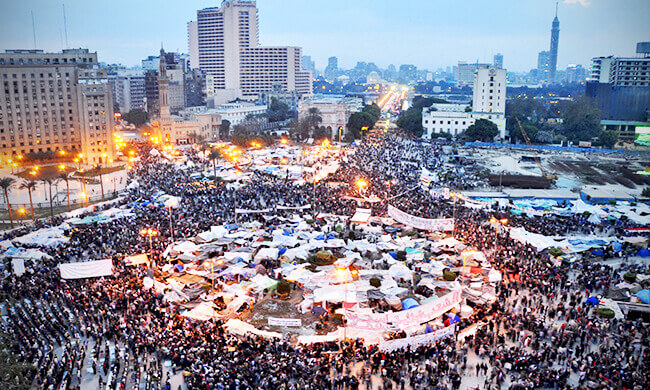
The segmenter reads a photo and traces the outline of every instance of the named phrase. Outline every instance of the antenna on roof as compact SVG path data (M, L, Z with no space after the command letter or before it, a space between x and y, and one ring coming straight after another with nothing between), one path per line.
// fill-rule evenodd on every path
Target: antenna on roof
M558 11L558 2L556 2L556 12L555 16L557 19Z
M32 10L31 13L32 25L33 33L33 37L34 49L36 49L37 48L36 41L35 25L34 14Z
M64 27L65 37L65 46L66 50L69 46L68 43L67 24L65 8L65 4L64 3L62 4L63 14Z

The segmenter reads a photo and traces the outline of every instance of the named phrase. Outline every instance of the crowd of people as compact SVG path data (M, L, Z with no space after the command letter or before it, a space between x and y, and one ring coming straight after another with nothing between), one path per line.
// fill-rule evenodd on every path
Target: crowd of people
M133 208L133 217L75 227L68 242L55 247L39 248L51 256L29 267L33 270L19 277L10 274L0 281L0 293L7 312L6 331L13 359L26 366L18 375L27 376L33 388L55 389L106 388L171 388L173 374L182 371L188 389L406 389L511 388L650 389L649 325L638 320L600 320L584 301L591 295L603 293L631 264L614 267L602 266L587 259L557 267L548 254L512 239L506 230L499 233L499 246L494 246L495 229L487 221L494 216L508 215L509 224L547 235L574 232L624 233L620 224L594 225L581 216L565 217L550 214L533 218L516 216L497 206L479 209L464 206L459 200L434 197L419 185L421 167L438 173L439 185L459 189L470 188L481 181L472 171L471 163L444 151L441 145L374 135L348 152L338 171L321 182L295 185L289 180L256 171L246 184L195 181L189 173L149 153L151 145L138 145L141 158L129 175L138 182L118 203ZM312 214L352 215L362 199L371 194L380 200L365 203L376 215L385 216L388 203L412 215L429 218L454 217L454 236L469 247L488 253L493 267L507 275L497 289L495 303L475 309L473 316L462 319L457 328L477 327L475 334L461 339L453 337L422 348L383 352L358 340L298 346L289 340L230 335L219 320L196 322L181 316L181 308L142 286L143 277L151 274L147 268L125 267L123 256L149 251L149 243L139 230L152 227L161 233L152 243L155 263L162 264L162 253L174 240L191 238L215 225L256 220L264 227L277 226L293 212L274 208L312 205ZM62 280L58 274L57 263L111 257L115 275L93 280ZM183 198L182 208L168 210L155 204L155 194L162 192ZM61 217L3 234L5 240L45 226L61 224ZM234 213L237 208L252 209L272 208L270 215ZM190 150L187 157L199 167L206 163ZM369 183L363 190L353 184L361 177ZM21 381L12 375L0 380Z

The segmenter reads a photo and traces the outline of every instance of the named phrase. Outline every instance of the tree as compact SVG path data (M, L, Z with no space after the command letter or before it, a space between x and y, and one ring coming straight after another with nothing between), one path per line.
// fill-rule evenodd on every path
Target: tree
M421 137L424 131L422 124L422 112L423 108L431 106L436 103L448 103L444 100L436 98L424 98L420 96L416 96L413 100L412 105L409 109L402 113L402 114L396 122L397 126L414 136Z
M211 149L207 151L207 155L208 159L212 162L213 169L213 173L216 178L216 161L218 161L221 156L221 153L219 149L211 148L213 149Z
M307 119L308 125L309 123L310 130L312 130L318 127L318 123L319 125L322 121L322 118L320 110L316 107L310 107L308 111Z
M586 98L580 98L570 103L563 114L563 119L564 133L571 141L589 141L598 136L601 132L600 125L600 111L593 105L592 101Z
M599 138L599 139L603 146L604 146L610 149L614 147L618 140L618 134L616 131L610 130L605 130L600 133Z
M50 210L51 218L53 218L53 206L52 189L52 185L58 180L50 178L45 178L44 180L43 178L44 186L45 188L45 184L49 185L49 194Z
M219 128L219 138L221 139L225 139L229 137L231 122L225 119L224 119L220 125Z
M11 228L15 227L14 226L12 213L11 206L9 199L8 194L11 189L11 187L15 181L15 179L10 177L6 177L1 179L0 180L0 188L2 188L3 189L8 210L10 221Z
M361 132L363 128L372 128L376 122L371 114L361 111L362 112L357 112L350 115L347 126L349 133L349 137L353 139L360 139L362 135Z
M478 119L475 123L470 126L462 133L462 137L467 140L471 141L492 142L499 133L497 125L490 121L485 119Z
M35 190L37 185L36 181L32 180L24 180L20 186L20 189L26 189L28 192L30 203L30 208L32 220L35 220L33 204L32 199L32 191L34 191Z
M69 183L69 174L65 172L63 172L59 174L58 178L65 181L66 185L67 194L67 198L68 208L70 212L71 210L70 194Z
M512 120L507 122L507 126L510 128L509 133L510 137L512 141L525 142L525 139L516 121L515 117L513 117ZM537 126L533 124L526 121L522 121L522 125L531 142L535 142L537 138L538 128Z
M290 125L290 129L289 129L291 137L299 141L308 138L310 133L310 124L308 118L297 118L292 120Z
M104 194L103 181L102 170L102 166L99 162L95 167L95 171L99 176L100 185L102 200L103 202L105 199Z
M281 101L275 97L272 97L269 107L266 114L269 122L274 122L283 121L289 118L291 114L290 107L285 103Z
M35 369L32 365L25 362L19 353L12 353L12 351L18 351L20 348L14 337L10 334L0 329L0 388L10 390L25 390L30 389L35 375Z
M122 116L122 119L138 127L144 125L147 121L147 114L144 110L134 109L136 110L131 110L127 113Z

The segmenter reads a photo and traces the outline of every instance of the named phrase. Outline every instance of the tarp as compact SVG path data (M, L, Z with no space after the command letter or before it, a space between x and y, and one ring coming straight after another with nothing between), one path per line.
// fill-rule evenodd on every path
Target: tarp
M128 266L133 266L141 264L149 264L149 262L147 254L140 254L136 255L130 256L125 257L125 264Z
M12 259L12 265L13 271L15 275L20 277L21 276L25 273L24 259L20 258L16 258Z
M634 294L641 302L646 304L650 304L650 290L646 289L644 289Z
M355 213L350 221L349 222L362 224L367 223L370 218L372 214L372 210L371 209L363 208L357 208Z
M203 321L220 318L222 317L214 310L214 305L210 302L202 302L191 310L186 311L181 315L192 319Z
M73 263L63 263L59 264L59 267L62 279L73 279L88 278L112 275L112 259L104 259L106 260L101 260Z
M388 215L396 221L408 226L423 230L436 231L452 231L454 228L454 219L450 218L438 219L430 219L418 217L406 213L388 204Z
M650 257L650 250L649 250L646 248L642 249L637 253L637 256L644 257Z
M281 334L276 332L272 332L260 330L256 328L252 325L237 319L231 319L226 322L224 326L229 332L234 333L240 335L244 335L250 333L267 338L282 338Z
M420 305L415 299L411 298L407 298L402 301L402 308L403 310L407 310L412 308L420 306Z

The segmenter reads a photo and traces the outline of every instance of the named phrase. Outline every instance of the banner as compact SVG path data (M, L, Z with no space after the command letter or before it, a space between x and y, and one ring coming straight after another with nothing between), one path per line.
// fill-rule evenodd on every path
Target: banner
M431 333L405 338L386 341L379 343L378 347L379 351L392 352L399 349L404 349L408 347L412 349L425 345L428 345L442 339L453 335L455 331L455 325L451 325Z
M454 228L454 221L452 218L436 219L430 219L418 217L408 214L388 204L388 215L396 221L403 224L422 230L437 231L452 231Z
M424 188L428 188L432 180L432 173L425 168L422 168L421 174L420 177L420 182L423 187Z
M282 318L268 317L268 325L273 326L281 326L298 327L302 326L301 319L294 319Z
M276 209L281 210L302 210L311 208L311 205L305 205L303 206L292 207L286 206L276 206Z
M386 328L390 324L398 328L404 329L430 321L440 316L450 310L461 302L462 290L455 290L438 299L420 306L398 312L378 313L370 313L366 314L347 311L345 315L349 327L358 329L378 331Z
M244 209L235 209L235 213L238 214L258 213L265 213L273 211L269 208L265 208L267 209L256 210Z
M106 260L101 260L73 263L63 263L59 264L59 267L62 279L75 279L108 276L112 275L112 259L104 259Z

